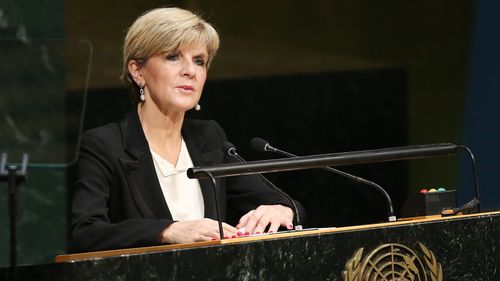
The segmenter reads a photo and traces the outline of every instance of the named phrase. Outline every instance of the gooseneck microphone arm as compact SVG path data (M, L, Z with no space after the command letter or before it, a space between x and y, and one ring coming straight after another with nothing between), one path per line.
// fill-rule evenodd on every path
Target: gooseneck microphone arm
M296 204L292 198L287 194L275 185L260 173L255 174L258 176L275 191L289 201L292 207L295 214L294 219L294 226L295 230L301 230L302 228L302 222L300 218L300 214L296 205ZM224 149L224 151L226 151L228 155L232 156L239 160L241 162L246 162L246 160L244 159L237 153L236 148L232 143L226 141L223 145Z
M326 166L320 168L348 178L355 181L368 185L374 188L383 194L388 204L388 215L389 213L388 221L396 221L396 217L394 213L393 203L389 195L384 188L377 184L373 182L357 176ZM251 141L251 146L255 149L262 152L272 152L283 155L287 157L294 158L299 156L279 149L272 146L264 139L255 137Z
M473 154L471 150L467 147L462 145L458 145L457 148L460 149L465 150L468 154L471 161L473 177L475 189L475 196L477 199L477 204L478 212L481 212L480 204L479 185L477 174L477 166L474 155Z

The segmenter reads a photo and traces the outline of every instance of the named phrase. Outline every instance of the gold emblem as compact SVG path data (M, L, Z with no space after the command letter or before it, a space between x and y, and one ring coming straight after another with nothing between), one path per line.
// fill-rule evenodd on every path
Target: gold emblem
M370 280L379 281L404 281L408 280L443 281L443 276L441 264L437 262L435 255L424 244L418 243L422 254L420 257L410 248L400 244L385 244L378 247L363 258L363 254L364 248L358 249L352 258L347 261L343 274L344 281L366 281Z

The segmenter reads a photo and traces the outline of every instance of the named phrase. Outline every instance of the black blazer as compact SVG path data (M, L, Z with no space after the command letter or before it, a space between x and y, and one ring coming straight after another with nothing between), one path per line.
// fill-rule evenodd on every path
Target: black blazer
M78 176L75 186L71 214L70 232L72 252L77 252L158 245L161 231L173 222L172 217L164 198L155 170L151 153L136 111L127 114L122 122L109 124L89 131L82 135L78 165ZM241 215L263 204L279 204L290 206L289 202L270 188L256 176L242 176L217 179L217 188L222 218L226 218L228 207ZM215 121L185 120L182 129L182 134L194 166L235 162L223 154L222 145L226 138L225 133ZM215 219L216 215L212 189L208 180L200 180L200 184L205 206L205 217ZM303 208L298 204L302 218L306 216Z

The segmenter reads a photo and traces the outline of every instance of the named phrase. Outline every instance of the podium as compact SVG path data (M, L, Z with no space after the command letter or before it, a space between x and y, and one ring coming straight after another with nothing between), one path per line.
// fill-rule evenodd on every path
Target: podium
M401 220L396 222L335 228L313 229L198 243L125 249L58 256L53 264L22 266L17 268L17 280L161 280L500 280L500 212L485 213L447 217L433 216ZM10 280L11 274L7 267L0 270L0 280Z

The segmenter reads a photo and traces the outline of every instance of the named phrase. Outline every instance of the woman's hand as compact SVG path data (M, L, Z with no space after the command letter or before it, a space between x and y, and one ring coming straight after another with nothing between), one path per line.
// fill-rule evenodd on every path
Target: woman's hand
M218 222L211 219L206 218L199 220L174 222L162 231L160 235L160 239L161 243L189 243L201 241L206 241L220 239ZM223 222L223 237L231 237L238 234L238 229Z
M294 214L291 208L281 205L260 205L257 209L249 211L248 213L241 217L237 226L236 227L240 229L245 227L245 233L253 234L256 233L263 233L267 226L269 226L268 232L276 232L281 225L289 229L293 229L293 220Z

